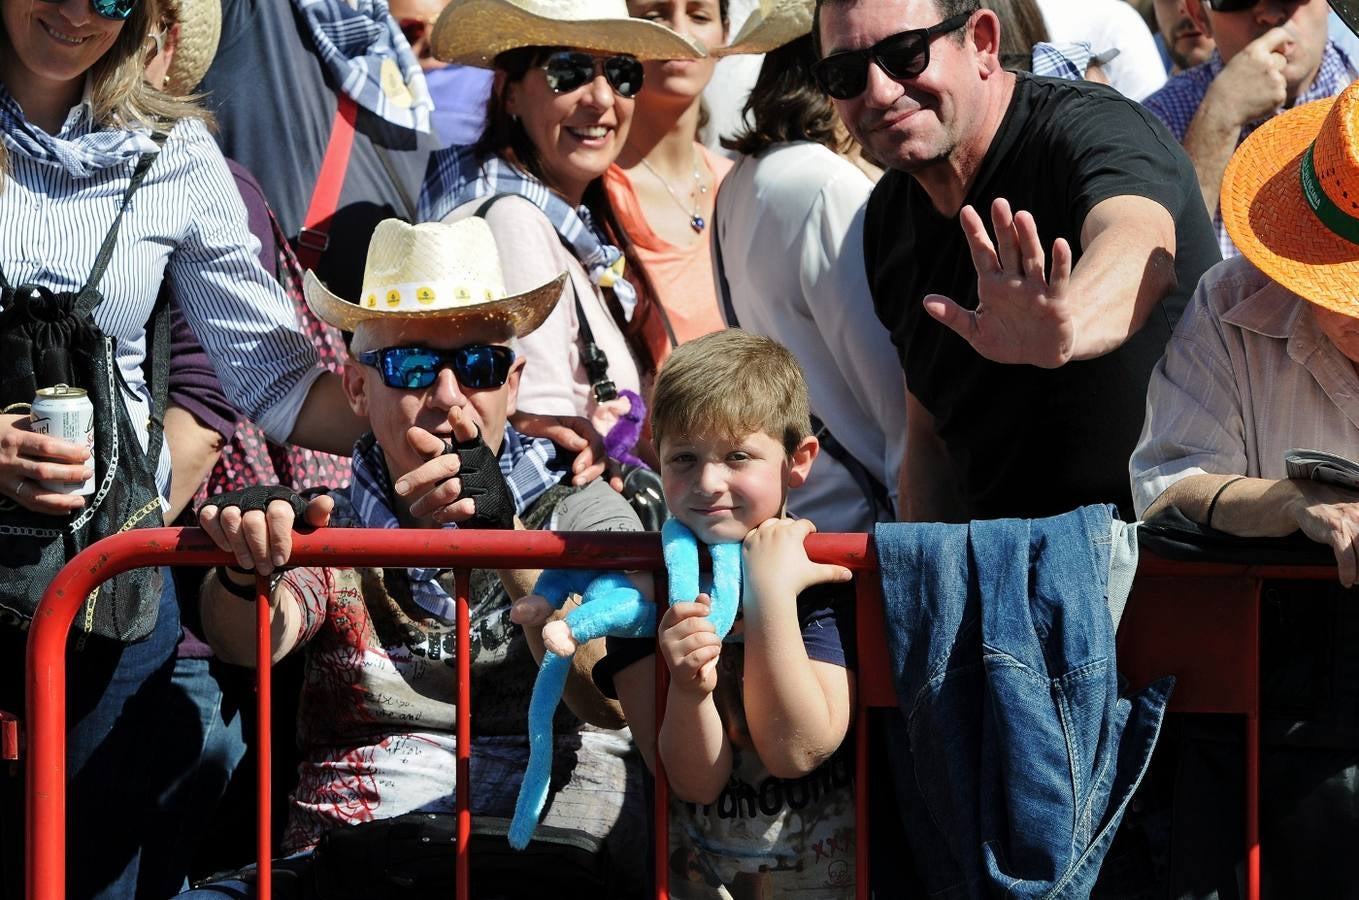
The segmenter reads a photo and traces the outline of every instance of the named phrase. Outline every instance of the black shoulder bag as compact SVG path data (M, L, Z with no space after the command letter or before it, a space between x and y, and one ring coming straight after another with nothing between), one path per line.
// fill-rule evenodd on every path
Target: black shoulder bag
M29 405L40 388L63 384L85 389L93 406L95 489L83 508L65 517L39 514L7 502L0 504L0 538L6 549L0 556L0 621L26 628L46 587L72 557L99 539L135 527L162 525L161 498L154 478L161 449L169 351L167 306L158 299L147 334L152 404L148 449L144 454L122 397L129 390L116 364L116 339L104 333L93 319L93 311L105 300L98 287L113 253L124 213L157 153L145 153L138 160L118 211L85 284L78 292L57 292L33 283L13 288L0 270L0 406L9 411ZM87 599L75 627L78 632L130 643L145 637L154 630L161 589L159 569L135 569L106 582Z

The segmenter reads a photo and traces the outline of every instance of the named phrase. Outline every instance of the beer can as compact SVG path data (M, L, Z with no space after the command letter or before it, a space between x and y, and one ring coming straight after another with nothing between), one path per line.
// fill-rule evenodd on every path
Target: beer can
M67 441L84 444L91 453L89 464L93 469L94 434L93 407L84 389L59 384L52 387L39 389L32 404L31 427L34 432L51 435ZM95 478L92 474L87 481L41 481L42 486L49 491L86 496L95 493Z

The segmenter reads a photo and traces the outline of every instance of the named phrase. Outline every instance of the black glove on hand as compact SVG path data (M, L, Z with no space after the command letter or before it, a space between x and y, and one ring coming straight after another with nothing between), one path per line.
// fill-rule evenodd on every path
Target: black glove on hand
M296 492L282 485L254 485L249 487L212 496L207 499L200 505L199 510L209 507L225 508L234 506L239 507L242 513L258 510L264 512L273 500L283 500L291 506L295 516L294 528L304 524L303 517L308 503Z
M447 441L447 452L457 453L460 461L458 477L461 481L461 497L473 497L475 513L472 517L461 523L458 527L512 530L514 526L515 505L496 456L484 442L479 427L476 435L466 441L456 443Z

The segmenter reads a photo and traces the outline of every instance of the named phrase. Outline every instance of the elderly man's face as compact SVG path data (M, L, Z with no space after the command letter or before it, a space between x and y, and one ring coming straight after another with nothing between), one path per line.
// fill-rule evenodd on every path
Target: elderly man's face
M412 449L406 434L415 425L443 438L452 439L451 413L456 409L476 423L493 453L499 451L507 418L516 411L517 392L524 361L516 358L505 384L498 388L470 389L460 384L452 368L441 368L433 384L423 389L393 388L384 383L378 370L360 363L353 357L364 351L412 345L448 351L471 344L506 344L503 333L485 326L471 327L436 321L414 323L379 319L361 323L356 330L344 374L346 390L355 413L367 418L395 478L424 464L428 458Z
M833 102L844 124L876 162L910 173L949 158L959 147L968 145L985 109L983 73L991 68L984 54L978 52L973 32L980 17L994 15L983 11L958 31L934 37L929 43L929 66L917 77L898 80L889 76L875 63L868 63L867 87L859 96ZM840 51L864 49L898 32L935 26L945 17L932 0L841 0L823 5L818 13L822 56Z
M1319 328L1341 353L1354 363L1359 364L1359 319L1310 304L1311 312Z

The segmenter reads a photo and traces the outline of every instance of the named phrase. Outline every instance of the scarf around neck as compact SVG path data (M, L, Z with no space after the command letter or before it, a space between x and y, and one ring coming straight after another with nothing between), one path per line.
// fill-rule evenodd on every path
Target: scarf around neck
M421 221L439 221L454 209L475 199L502 194L514 194L531 202L548 218L562 242L586 271L594 284L602 288L611 288L629 322L637 303L636 291L623 275L623 253L609 243L585 206L574 207L535 177L498 156L491 156L479 163L472 147L450 147L436 152L431 158L421 196L419 217Z
M7 145L18 153L36 162L61 168L73 178L85 178L104 170L136 159L145 153L154 153L159 149L148 132L119 127L95 128L88 96L72 108L57 135L51 135L25 118L23 111L4 86L0 83L0 127Z
M559 453L557 446L548 440L523 436L507 424L497 463L509 487L517 513L522 515L529 506L567 473L571 462L570 456ZM371 431L355 445L350 500L358 526L372 528L401 528L400 523L393 509L393 484L382 450ZM447 624L456 620L456 603L439 583L440 568L407 568L412 600L424 610ZM457 528L457 523L444 523L441 528Z
M426 133L430 133L430 116L433 106L422 70L409 45L390 13L386 0L357 0L353 6L343 0L292 0L293 6L304 22L324 64L339 89L363 108L393 125Z

